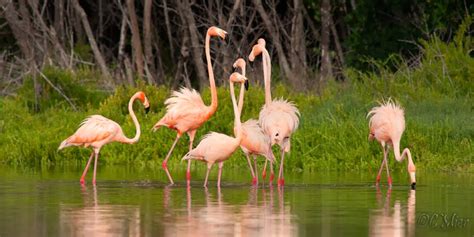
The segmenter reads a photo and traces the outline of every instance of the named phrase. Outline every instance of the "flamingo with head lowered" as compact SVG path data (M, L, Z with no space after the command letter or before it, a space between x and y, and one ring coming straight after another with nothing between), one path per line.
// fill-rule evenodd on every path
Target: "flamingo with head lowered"
M256 56L262 54L263 69L265 89L265 104L259 114L259 124L270 139L272 145L277 144L281 147L281 160L279 172L278 183L279 186L284 185L283 168L285 152L286 153L290 151L290 141L291 135L295 132L298 127L300 114L294 103L281 99L272 100L271 95L271 59L265 47L266 43L264 39L260 38L255 46L254 45L248 59L253 62ZM266 166L265 164L264 173Z
M216 87L212 66L210 52L210 38L216 36L225 39L227 32L217 27L213 26L207 30L205 42L205 50L207 62L210 85L211 93L211 102L210 106L205 105L200 95L197 91L192 89L182 88L178 91L174 91L172 96L165 101L167 111L165 115L152 127L155 132L159 127L164 126L177 131L177 135L171 147L162 164L171 184L174 184L172 177L169 172L167 165L168 160L176 144L183 133L187 133L190 140L189 147L189 151L191 151L193 147L193 143L196 132L196 130L214 114L217 108L218 103ZM190 160L187 167L186 177L188 185L190 184Z
M147 113L149 110L149 102L143 91L139 91L132 96L128 104L128 110L136 128L136 135L132 138L127 138L123 132L119 124L107 118L100 115L93 115L84 120L76 132L61 143L58 150L71 146L77 146L92 147L93 150L87 163L80 180L81 184L85 184L85 177L87 173L93 156L95 156L93 179L93 184L96 185L96 175L98 155L102 146L114 141L128 144L132 144L138 142L141 133L140 129L140 125L133 110L133 102L138 99L143 104Z
M405 157L408 157L408 172L410 177L412 190L416 188L416 176L415 178L416 168L413 162L410 150L406 147L400 155L400 141L405 129L405 125L404 110L398 104L394 103L390 100L380 104L380 106L375 107L368 113L367 117L370 117L369 124L370 131L369 136L369 140L373 140L376 139L382 146L384 157L376 179L376 185L379 184L381 173L385 163L388 179L389 188L392 186L392 179L389 172L387 157L390 147L393 147L395 158L398 162L402 162Z
M196 147L185 155L181 160L199 160L207 163L207 170L204 187L207 187L208 176L212 167L215 163L218 163L219 169L217 186L220 187L222 172L223 162L229 158L241 144L242 138L242 125L240 119L240 113L237 106L233 83L244 83L248 79L235 71L229 78L231 96L234 114L234 124L235 138L221 133L212 132L204 136L204 137Z
M274 156L271 147L271 143L270 139L260 126L257 120L253 119L250 119L242 124L242 132L243 136L240 147L246 156L251 173L252 177L252 182L254 185L258 184L258 180L256 158L257 155L260 155L266 158L267 160L274 161ZM243 76L245 76L246 70L246 63L242 58L238 58L233 65L234 68L240 68ZM242 84L241 85L238 104L239 113L241 114L243 106L244 91L244 86L248 84L246 80L246 83ZM253 168L250 160L249 155L253 155L254 164ZM269 178L273 181L273 176ZM272 176L273 174L273 168L272 170Z

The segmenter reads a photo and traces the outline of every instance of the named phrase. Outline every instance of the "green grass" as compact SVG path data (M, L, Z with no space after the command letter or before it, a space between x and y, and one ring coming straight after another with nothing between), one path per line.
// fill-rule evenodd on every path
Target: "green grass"
M424 53L418 66L414 67L396 57L386 63L374 62L374 72L364 72L348 69L346 73L348 80L343 83L329 83L319 96L311 92L303 93L292 92L282 84L276 84L272 90L274 98L283 97L295 102L301 112L301 125L292 138L292 149L285 162L286 169L293 172L329 170L375 171L379 166L383 155L379 143L368 141L368 122L365 115L377 102L390 97L400 103L406 110L406 130L401 142L402 146L411 149L418 170L474 172L472 140L474 136L474 102L471 95L474 90L474 59L468 55L472 49L471 37L459 37L451 43L443 43L435 37L431 40L423 43ZM68 104L52 89L43 84L46 92L40 100L41 112L34 114L31 108L32 102L31 85L26 84L16 97L0 98L0 163L22 167L43 167L67 165L84 165L91 151L83 148L69 148L58 152L57 148L62 140L71 135L86 116L93 114L101 114L119 123L129 137L134 135L134 127L127 110L128 99L136 90L144 90L151 103L151 111L146 117L140 104L136 103L135 110L142 127L142 135L139 142L133 145L109 144L102 149L100 163L160 169L162 161L176 135L174 131L164 128L152 133L151 128L165 112L163 102L170 94L169 88L140 85L136 88L120 87L110 94L94 88L94 75L88 71L78 75L55 69L49 69L45 73L67 93L78 107L79 111L72 111ZM219 104L217 112L197 133L195 146L206 132L213 131L232 134L233 115L228 88L218 88ZM252 86L246 96L242 121L257 117L264 100L263 88ZM180 166L180 159L187 151L188 138L184 137L178 144L170 161L172 167ZM242 153L238 151L225 165L237 168L247 166ZM390 164L394 170L406 170L406 163L396 164L390 155ZM205 102L210 103L210 91L205 89L202 93ZM396 62L398 70L392 71L388 65ZM279 151L275 150L275 155L279 158Z

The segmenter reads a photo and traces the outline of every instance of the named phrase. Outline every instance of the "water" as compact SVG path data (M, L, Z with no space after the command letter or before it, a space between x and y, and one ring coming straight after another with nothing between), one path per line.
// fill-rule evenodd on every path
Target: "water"
M472 175L418 173L418 186L416 191L409 190L408 179L406 173L394 174L395 185L390 192L385 185L377 189L373 184L374 174L320 173L287 175L285 188L262 186L258 188L251 188L247 172L224 170L223 186L219 191L215 186L215 172L211 178L210 186L207 190L201 187L204 174L203 169L193 172L194 181L188 190L183 182L169 188L165 182L166 178L162 171L136 170L120 167L100 167L97 186L79 184L80 169L56 168L52 170L15 170L0 166L0 236L219 236L448 236L473 236L474 204L473 200L474 188ZM178 180L184 180L184 172L172 171Z

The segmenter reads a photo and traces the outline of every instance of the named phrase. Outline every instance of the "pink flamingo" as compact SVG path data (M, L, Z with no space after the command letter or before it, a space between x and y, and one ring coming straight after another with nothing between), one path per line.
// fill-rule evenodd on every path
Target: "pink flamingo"
M391 188L392 184L392 179L389 172L387 157L390 147L393 147L395 158L398 162L402 162L406 155L408 158L408 171L410 176L412 189L416 189L416 180L415 176L416 168L413 162L411 154L409 149L406 147L400 155L400 141L405 128L404 109L389 99L387 102L379 104L380 106L375 107L368 113L367 117L370 117L369 124L370 131L369 140L376 139L382 146L384 157L376 179L376 185L378 185L380 180L380 176L385 163L388 179L388 183Z
M298 128L300 112L292 102L288 102L287 100L279 99L272 100L271 95L271 59L265 47L266 43L264 39L260 38L255 46L254 45L248 59L253 62L256 56L262 54L263 69L265 86L265 103L259 115L259 123L263 130L270 138L272 145L277 144L281 147L281 160L279 172L278 183L279 186L284 185L283 169L284 155L290 151L290 138L293 132ZM266 163L265 164L263 176L265 176Z
M136 99L140 100L143 104L147 113L149 110L149 102L144 92L139 91L132 96L128 104L128 110L136 128L136 135L132 138L127 138L124 134L120 125L115 122L114 121L100 115L93 115L84 120L76 132L61 143L58 150L71 146L80 146L87 147L91 146L93 150L87 163L80 180L81 184L84 184L86 175L88 171L92 158L95 154L93 181L93 184L96 185L96 180L97 160L101 147L109 143L114 141L128 144L132 144L138 142L141 133L140 129L140 125L133 110L133 104Z
M222 172L223 162L229 158L240 145L242 138L242 127L240 119L240 114L237 105L234 90L234 83L244 83L248 79L235 71L229 78L230 84L231 99L232 99L234 114L234 130L236 134L235 138L221 133L212 132L204 136L204 137L197 146L197 147L187 153L181 160L199 160L207 163L207 170L204 187L207 187L208 176L213 165L217 162L219 167L217 187L220 187L220 184Z
M242 124L242 133L243 135L240 147L246 156L251 173L252 177L252 182L254 185L258 184L257 172L256 155L260 155L264 156L268 160L273 161L274 157L271 146L270 138L265 134L263 130L255 119L250 119ZM240 68L243 76L245 76L246 70L246 63L242 58L238 58L233 65L234 68ZM243 105L244 87L248 81L241 85L238 104L239 113L241 114ZM254 159L254 168L252 167L251 162L249 157L250 153ZM269 178L273 181L273 176Z
M167 167L167 162L176 144L183 133L187 133L190 139L189 148L191 152L196 131L196 130L214 114L218 105L218 100L210 53L210 36L217 36L225 39L227 32L212 25L207 32L205 42L205 50L207 62L210 85L211 93L211 102L210 106L205 105L199 93L193 89L181 88L180 91L174 91L172 96L165 101L167 112L153 127L154 132L162 125L177 131L177 135L162 165L168 177L171 184L175 184L174 183ZM187 167L186 177L188 185L189 185L191 177L190 170L190 160Z

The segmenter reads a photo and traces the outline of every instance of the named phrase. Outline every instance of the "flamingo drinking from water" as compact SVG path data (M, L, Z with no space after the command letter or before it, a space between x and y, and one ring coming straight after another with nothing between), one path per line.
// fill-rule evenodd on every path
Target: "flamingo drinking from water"
M128 110L136 128L136 135L132 138L127 138L123 132L119 124L107 118L100 115L93 115L84 120L76 132L61 143L58 150L71 146L77 146L92 147L93 150L87 163L80 180L81 184L84 184L86 175L88 171L92 158L95 154L93 181L94 186L96 183L96 173L98 156L101 148L104 145L114 141L123 143L132 144L138 141L141 133L140 126L133 110L133 104L136 99L143 103L143 104L147 113L149 109L149 102L144 92L139 91L132 96L128 104Z
M265 134L263 130L255 119L250 119L242 124L242 133L243 135L240 147L246 156L251 173L252 177L252 181L253 185L258 184L257 172L256 155L260 155L264 156L268 160L273 161L274 157L271 146L270 138ZM234 68L240 68L243 76L245 76L246 70L246 63L242 58L238 58L233 65ZM241 114L243 106L244 90L245 83L241 85L238 104L239 113ZM253 168L250 160L249 155L253 155L254 164Z
M229 78L231 96L234 114L234 130L236 134L234 138L224 134L213 132L206 135L195 148L186 154L183 158L183 160L199 160L207 163L207 170L204 187L207 187L208 176L212 167L215 163L218 163L219 169L217 186L220 187L221 178L222 172L223 162L229 158L240 145L242 140L242 127L240 119L240 114L237 106L233 83L244 83L248 79L235 71Z
M252 50L249 56L250 62L254 61L255 57L262 54L263 70L265 86L265 103L259 115L259 123L263 130L270 138L272 145L277 144L281 147L281 160L279 172L278 183L279 186L284 185L283 168L285 152L286 153L290 151L290 140L291 136L298 127L300 114L299 111L293 103L283 99L278 99L272 100L271 95L271 59L265 47L266 43L264 39L260 38L257 44L253 46ZM265 163L264 174L265 174L266 165Z
M205 50L207 62L210 85L211 93L211 102L210 106L205 105L199 93L192 89L182 88L178 91L174 91L172 97L168 98L165 102L167 110L166 114L153 126L153 130L157 130L159 127L164 126L177 131L177 135L162 165L172 185L174 183L167 167L168 160L176 144L183 133L187 133L190 140L189 147L189 151L191 151L193 146L193 142L197 129L215 113L218 104L217 93L210 55L210 38L213 36L217 36L223 39L225 39L227 32L217 27L213 26L207 30L205 42ZM190 173L190 160L188 163L186 177L189 186L191 176Z
M400 141L405 128L404 110L397 104L389 100L387 102L379 104L380 106L375 107L368 113L367 117L370 117L369 124L370 131L369 136L369 140L376 139L382 146L384 157L376 179L376 185L378 185L380 180L380 176L385 163L388 179L388 183L391 188L392 184L392 180L389 171L387 158L390 147L393 147L395 158L399 163L406 157L408 157L408 171L410 176L412 189L416 189L416 180L415 176L416 168L413 162L410 150L406 147L400 155Z

